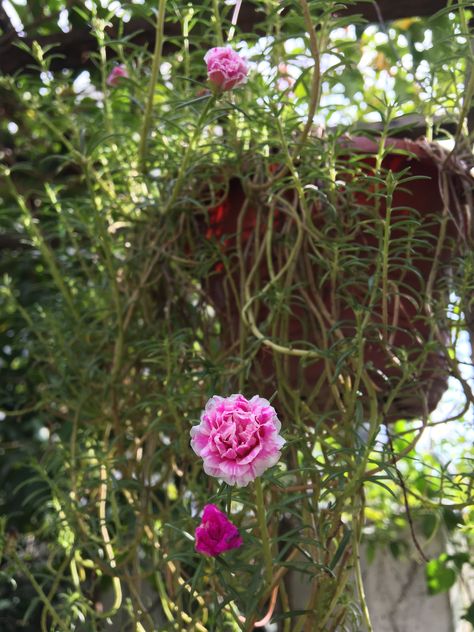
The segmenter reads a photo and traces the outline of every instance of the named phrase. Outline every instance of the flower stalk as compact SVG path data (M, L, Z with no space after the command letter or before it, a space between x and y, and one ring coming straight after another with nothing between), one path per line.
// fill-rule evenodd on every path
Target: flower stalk
M271 541L266 521L266 514L263 493L263 489L260 477L257 477L254 482L254 486L257 518L263 550L265 570L264 574L265 578L265 582L268 587L272 584L273 572L273 558L271 550Z
M142 129L140 138L139 151L139 165L140 171L145 172L148 137L151 125L154 99L155 87L157 80L162 56L162 52L164 37L164 23L166 4L166 0L160 0L157 14L156 35L151 75L149 84L148 95L146 103Z

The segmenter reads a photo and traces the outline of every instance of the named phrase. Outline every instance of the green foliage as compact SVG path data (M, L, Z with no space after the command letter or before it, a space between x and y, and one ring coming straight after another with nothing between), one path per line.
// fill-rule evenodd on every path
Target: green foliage
M472 604L471 604L467 610L467 612L463 615L462 619L463 619L474 625L474 603Z
M469 555L466 553L458 553L450 556L443 552L437 559L433 559L428 562L426 566L426 575L428 590L432 595L449 590L454 584L465 563L469 563Z
M340 3L319 0L309 2L318 52L313 49L300 0L286 1L287 13L276 12L271 1L262 8L261 34L236 31L231 43L247 52L253 64L247 85L219 96L209 93L202 55L231 31L232 8L210 1L166 3L165 27L169 29L163 57L130 40L121 27L113 38L104 27L114 14L106 2L68 3L71 28L91 28L97 44L82 73L50 70L55 55L34 45L35 66L31 73L0 78L8 115L0 124L2 237L15 240L1 260L0 361L4 377L0 398L2 567L0 577L0 627L5 630L198 630L247 630L264 617L273 588L263 572L262 539L253 488L233 489L205 475L189 444L189 432L210 395L260 392L277 407L287 442L283 459L262 477L274 577L282 612L274 617L285 630L358 630L368 618L358 575L358 546L364 533L370 552L387 543L395 558L406 553L407 511L428 540L443 526L470 539L468 510L472 497L472 447L466 439L431 452L415 447L424 430L439 423L428 415L431 384L450 374L461 390L457 406L442 419L454 429L468 416L472 394L456 358L474 286L472 253L440 229L449 220L433 216L427 223L413 196L417 159L385 144L393 118L404 113L424 114L428 138L435 134L439 114L457 123L455 154L463 148L466 58L465 9L376 27L334 14ZM244 547L213 560L196 553L193 536L202 507L210 501L229 513L243 535ZM452 586L468 557L461 551L427 562L427 585L433 595ZM15 4L22 22L38 21L38 35L54 35L64 2ZM307 579L309 599L303 611L290 602L282 579L290 575ZM344 139L374 119L378 124L372 149L351 146ZM126 17L151 19L155 4L122 4ZM116 62L126 65L129 78L110 88L105 80ZM211 217L228 209L230 220L219 233ZM310 128L313 122L324 124L325 133ZM159 80L148 89L155 69Z

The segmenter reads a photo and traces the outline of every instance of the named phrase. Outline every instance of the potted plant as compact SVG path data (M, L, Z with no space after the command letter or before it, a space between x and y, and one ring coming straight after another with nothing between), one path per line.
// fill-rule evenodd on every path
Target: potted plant
M334 181L318 182L305 188L311 192L303 209L296 191L283 182L279 193L270 198L264 187L254 187L247 179L230 178L221 201L212 207L201 230L206 240L215 241L220 259L205 282L211 302L225 323L224 336L228 342L236 341L245 328L258 340L247 372L268 397L273 393L276 373L283 372L289 388L328 414L337 409L338 384L345 381L362 392L375 388L387 420L424 417L435 408L447 386L449 364L444 347L450 338L447 328L434 323L433 315L447 302L452 264L468 235L468 216L462 204L465 166L435 143L390 138L383 140L349 136L335 142ZM362 380L361 365L368 373Z

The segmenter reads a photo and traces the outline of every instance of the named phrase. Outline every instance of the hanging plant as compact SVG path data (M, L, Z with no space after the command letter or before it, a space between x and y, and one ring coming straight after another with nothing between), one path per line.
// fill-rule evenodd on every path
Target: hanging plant
M447 386L449 364L444 347L450 341L448 327L432 320L449 298L449 281L456 258L469 239L469 218L463 204L463 181L468 185L466 167L435 143L388 138L385 142L364 137L342 138L335 144L334 181L324 180L307 187L309 213L305 214L293 185L283 183L277 193L252 189L247 179L230 178L222 201L211 208L202 231L206 240L215 240L222 259L205 282L211 301L226 324L222 329L229 345L240 337L242 326L260 341L248 372L268 397L274 392L277 373L283 371L288 387L328 412L337 408L338 383L350 381L358 390L376 389L380 403L386 402L385 419L424 417L435 408ZM361 357L372 385L357 377L356 363Z

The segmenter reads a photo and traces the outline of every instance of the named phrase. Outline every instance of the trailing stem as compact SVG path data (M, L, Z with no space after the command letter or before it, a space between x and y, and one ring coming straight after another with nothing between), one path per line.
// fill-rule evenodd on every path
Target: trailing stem
M146 102L138 154L139 160L139 167L142 172L145 171L147 144L149 132L151 125L155 88L159 72L162 55L162 50L164 38L164 20L165 16L166 0L159 0L159 4L157 16L155 46L154 50L152 67L147 100Z
M52 251L46 242L36 222L36 218L32 214L24 198L17 190L11 179L9 174L6 174L6 181L10 192L22 212L24 225L31 237L35 246L37 246L59 291L62 295L72 315L77 322L80 318L75 306L69 289L64 282L63 277L56 263L55 257Z
M360 541L362 529L362 523L364 515L364 509L363 504L359 511L355 511L353 515L353 537L352 541L353 551L353 558L355 573L357 587L359 595L359 601L367 631L368 632L373 632L373 627L371 621L366 599L360 563Z
M313 121L319 102L321 90L321 75L320 52L320 47L307 0L300 0L300 3L305 25L309 35L310 50L314 61L313 73L311 87L310 98L306 123L293 153L293 157L297 158L313 126Z
M116 569L116 560L106 522L107 479L107 473L105 465L100 465L100 472L99 505L99 518L101 535L103 540L104 547L111 569ZM109 611L108 616L116 613L122 605L122 591L119 577L116 574L112 579L114 590L115 599Z
M45 607L48 611L57 628L65 632L69 632L70 628L61 618L56 611L50 600L26 564L22 561L14 550L11 553L13 559L21 571L28 579L37 593L39 598L43 603Z
M386 215L383 221L382 254L383 252L382 267L382 312L383 334L384 341L388 342L388 301L389 257L389 251L391 240L391 218L393 194L396 184L392 172L389 172L387 179Z
M256 477L254 485L256 505L257 517L261 539L262 541L265 569L265 576L266 588L272 584L273 574L273 563L270 538L266 522L266 515L263 494L263 490L260 477Z

